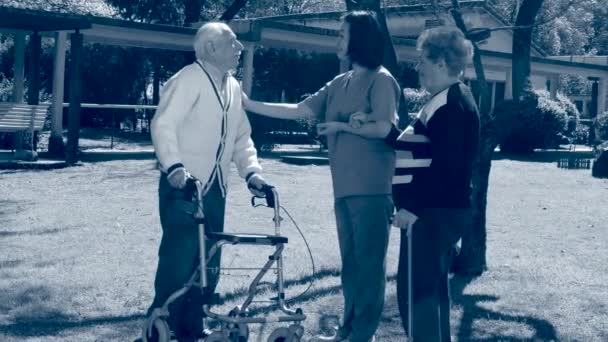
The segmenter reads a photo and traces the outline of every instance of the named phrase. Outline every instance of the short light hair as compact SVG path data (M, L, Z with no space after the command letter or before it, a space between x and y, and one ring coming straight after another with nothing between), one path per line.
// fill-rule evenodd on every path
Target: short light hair
M216 42L227 32L231 32L230 27L224 23L220 22L208 22L203 25L198 29L193 42L193 46L195 53L196 59L205 59L206 55L205 48L205 44L208 42Z
M417 50L427 54L425 56L435 63L440 60L444 60L447 66L450 76L456 76L463 72L473 56L473 46L470 40L466 39L463 33L457 28L453 26L440 26L424 30L417 40L416 46Z

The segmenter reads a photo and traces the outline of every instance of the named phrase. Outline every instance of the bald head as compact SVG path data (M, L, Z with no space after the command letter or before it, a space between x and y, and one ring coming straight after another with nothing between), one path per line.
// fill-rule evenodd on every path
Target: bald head
M204 60L208 59L207 52L205 46L209 43L216 44L222 40L228 38L232 32L229 26L224 23L218 22L211 22L205 24L199 28L195 36L193 45L195 52L196 58Z

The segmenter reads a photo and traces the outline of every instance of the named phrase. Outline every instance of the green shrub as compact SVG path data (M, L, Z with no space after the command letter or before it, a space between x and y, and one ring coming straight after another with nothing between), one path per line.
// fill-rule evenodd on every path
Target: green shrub
M567 127L568 117L566 109L557 101L551 100L546 92L541 92L537 93L529 93L523 97L521 102L514 105L512 110L516 110L515 121L512 130L505 140L501 142L501 152L520 154L530 154L537 148L553 148L568 141L565 135Z
M560 93L557 93L557 100L566 112L567 116L567 121L566 130L564 134L571 139L575 138L576 131L580 123L580 114L575 104L566 96Z
M569 142L565 139L564 139L567 128L568 120L567 112L560 102L553 100L548 97L540 96L539 99L537 111L540 121L537 127L540 137L538 144L535 148L549 148L556 147L560 144Z
M595 125L597 129L598 134L597 138L603 141L608 141L608 111L607 111L603 113L599 115L598 115L595 121Z
M12 96L13 88L13 84L12 80L6 77L5 76L1 71L0 74L0 102L8 102L11 100Z
M589 127L585 125L581 124L577 126L575 130L569 138L570 138L570 142L574 144L588 144L589 140Z

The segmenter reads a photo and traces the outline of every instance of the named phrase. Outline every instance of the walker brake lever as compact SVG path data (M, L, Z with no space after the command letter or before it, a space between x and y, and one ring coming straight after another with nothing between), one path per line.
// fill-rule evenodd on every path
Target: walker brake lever
M261 191L265 194L264 195L263 197L254 195L253 197L252 195L251 203L254 208L260 204L256 204L256 198L265 198L266 200L266 206L273 208L275 207L275 201L274 194L272 190L275 187L267 184L263 185L261 189L255 189Z

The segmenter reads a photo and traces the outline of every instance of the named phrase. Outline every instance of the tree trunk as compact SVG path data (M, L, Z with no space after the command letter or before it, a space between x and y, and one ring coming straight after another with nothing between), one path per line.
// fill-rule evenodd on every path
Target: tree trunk
M473 185L472 201L473 209L473 220L471 226L463 236L461 250L453 265L454 272L463 275L480 275L486 268L486 239L487 235L486 218L487 196L492 156L494 150L498 144L509 132L513 123L515 114L506 112L501 113L502 117L495 117L486 112L480 111L481 126L480 145L478 158L474 166L472 181ZM513 45L513 90L514 98L519 99L519 95L527 82L530 72L530 61L531 29L514 30ZM543 0L524 0L517 16L517 25L532 25ZM482 94L488 92L479 47L474 43L474 63L475 69ZM459 10L458 0L452 0L454 9L452 14L458 27L466 34L467 30ZM482 95L482 101L489 97ZM527 32L527 35L521 36L522 32ZM480 108L485 107L480 103ZM516 87L516 77L518 82Z
M529 81L531 60L530 57L533 25L537 15L542 5L543 0L524 0L521 4L516 19L515 26L527 26L527 28L516 29L513 33L512 58L512 91L513 99L519 100L525 87Z
M184 13L185 15L185 21L184 19L185 26L189 26L191 24L200 21L200 14L203 6L206 0L188 0L184 3L185 5Z
M492 118L489 112L480 111L481 130L480 135L480 145L477 159L474 165L472 179L473 186L472 193L472 222L463 235L461 249L455 260L452 268L455 273L466 275L479 275L486 269L486 218L487 194L492 154L494 146ZM473 58L474 67L480 88L481 98L478 108L491 107L482 105L481 101L485 101L490 98L479 47L473 42L474 53ZM451 14L458 28L466 35L468 31L461 13L458 0L453 0Z
M221 16L219 19L221 21L227 22L231 21L242 8L246 5L247 1L248 0L234 0L234 1L229 7Z

